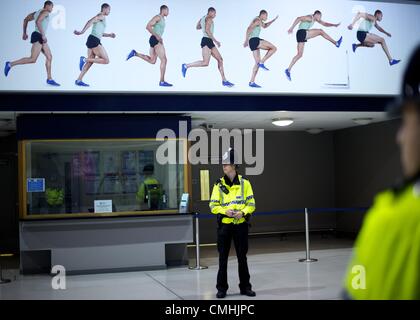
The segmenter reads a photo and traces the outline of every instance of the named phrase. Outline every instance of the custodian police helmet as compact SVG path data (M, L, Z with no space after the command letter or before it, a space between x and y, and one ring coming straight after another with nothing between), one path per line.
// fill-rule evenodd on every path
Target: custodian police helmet
M237 160L237 156L236 153L233 148L229 148L223 155L222 160L222 164L229 164L238 166Z

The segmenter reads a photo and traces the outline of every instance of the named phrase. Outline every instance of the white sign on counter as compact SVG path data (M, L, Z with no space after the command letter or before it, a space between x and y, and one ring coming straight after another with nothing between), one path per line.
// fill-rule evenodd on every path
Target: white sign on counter
M95 200L94 203L94 212L97 213L112 213L112 200Z

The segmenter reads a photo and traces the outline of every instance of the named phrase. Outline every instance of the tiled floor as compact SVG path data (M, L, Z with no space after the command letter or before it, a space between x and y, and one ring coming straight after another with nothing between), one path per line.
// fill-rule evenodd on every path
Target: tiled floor
M16 276L16 280L8 284L0 284L0 299L150 299L215 299L215 281L217 270L217 257L214 253L203 259L202 264L210 267L205 270L195 271L184 267L172 268L166 270L88 275L68 276L66 280L66 290L53 290L51 284L52 278L46 275L32 276L13 275L13 270L6 270L6 276L12 277ZM341 248L324 249L312 251L312 256L320 260L311 264L297 262L305 255L302 251L263 253L250 252L248 259L253 287L257 294L256 299L340 299L342 279L352 250L348 245ZM239 295L236 257L231 256L229 262L229 276L230 288L227 299L252 299ZM331 238L328 242L336 241Z

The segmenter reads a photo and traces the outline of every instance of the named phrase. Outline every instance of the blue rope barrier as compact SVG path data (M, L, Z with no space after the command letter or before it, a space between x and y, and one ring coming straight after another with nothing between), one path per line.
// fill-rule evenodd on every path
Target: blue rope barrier
M345 212L365 212L370 208L364 207L355 207L353 208L308 208L308 212L309 214L314 213ZM305 208L301 209L283 210L282 210L266 212L257 212L252 214L252 216L264 216L281 215L299 213L303 213L305 212ZM207 219L215 217L216 215L209 213L199 213L198 216L201 219Z
M366 207L355 207L353 208L308 208L309 213L330 212L364 212L368 210L370 208Z

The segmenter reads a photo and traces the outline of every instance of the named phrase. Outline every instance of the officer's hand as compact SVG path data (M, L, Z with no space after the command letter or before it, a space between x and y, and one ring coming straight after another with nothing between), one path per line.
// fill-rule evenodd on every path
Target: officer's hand
M234 215L234 218L238 219L238 220L242 218L243 217L243 213L240 211L236 211Z
M229 217L234 217L235 211L230 209L226 211L226 215Z

